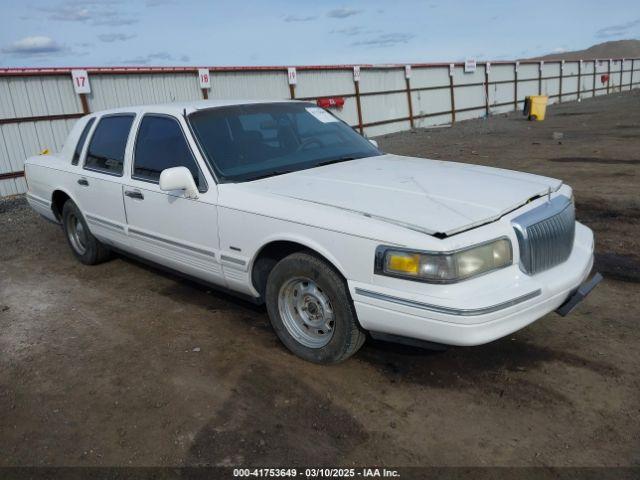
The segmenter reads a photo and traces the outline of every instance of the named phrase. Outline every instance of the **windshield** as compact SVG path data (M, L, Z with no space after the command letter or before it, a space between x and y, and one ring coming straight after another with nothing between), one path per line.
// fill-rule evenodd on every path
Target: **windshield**
M326 163L380 155L379 150L339 119L311 103L285 102L229 106L202 110L189 115L189 120L195 135L220 181L227 182L245 181L315 167Z

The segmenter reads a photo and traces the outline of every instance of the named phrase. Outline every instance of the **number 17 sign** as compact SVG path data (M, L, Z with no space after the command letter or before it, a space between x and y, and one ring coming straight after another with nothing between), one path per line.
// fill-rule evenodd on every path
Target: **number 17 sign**
M91 92L88 74L86 70L72 70L71 72L74 89L77 94L87 94Z

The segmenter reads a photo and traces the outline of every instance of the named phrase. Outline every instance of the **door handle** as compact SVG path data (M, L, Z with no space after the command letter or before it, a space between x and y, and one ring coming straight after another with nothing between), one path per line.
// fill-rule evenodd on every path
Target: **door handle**
M144 198L143 194L139 191L127 190L125 190L124 194L129 197L135 199L143 200Z
M84 178L80 178L82 179L77 180L77 183L82 186L89 186L89 182Z

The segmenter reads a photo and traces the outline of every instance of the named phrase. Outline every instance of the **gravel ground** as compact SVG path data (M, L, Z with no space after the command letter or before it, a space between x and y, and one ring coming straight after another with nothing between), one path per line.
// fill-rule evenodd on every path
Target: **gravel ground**
M277 341L263 309L120 257L97 267L84 267L73 259L59 228L37 217L20 197L0 202L0 465L148 466L153 465L342 465L591 466L640 465L640 333L638 322L640 211L640 91L551 107L546 122L530 123L517 114L458 123L455 127L408 132L379 138L382 148L388 152L498 166L561 178L574 187L579 219L594 229L597 236L597 266L606 279L572 315L563 319L552 313L519 333L484 346L432 352L370 341L351 361L332 367L315 366L293 357Z

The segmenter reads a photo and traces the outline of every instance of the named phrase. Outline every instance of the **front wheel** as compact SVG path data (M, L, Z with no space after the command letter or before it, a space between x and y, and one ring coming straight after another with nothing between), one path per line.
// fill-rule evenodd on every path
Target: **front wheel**
M266 304L271 323L278 336L285 346L299 357L312 362L327 364L343 361L355 353L364 343L365 333L359 326L345 280L334 268L321 259L311 254L299 252L286 257L277 264L269 274L266 291Z
M96 239L91 233L84 218L76 204L71 200L67 200L63 206L62 215L62 224L65 235L73 253L80 262L87 265L92 265L100 263L108 259L110 255L108 248Z

